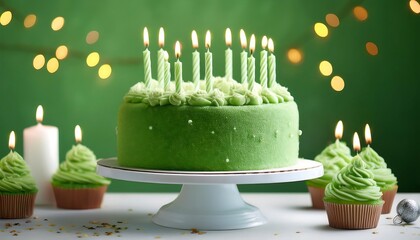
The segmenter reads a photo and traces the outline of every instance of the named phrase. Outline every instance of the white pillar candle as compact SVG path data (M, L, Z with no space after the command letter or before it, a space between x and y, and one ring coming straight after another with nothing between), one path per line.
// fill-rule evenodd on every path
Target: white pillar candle
M263 36L262 43L262 48L263 48L260 54L260 83L262 88L266 88L267 86L267 52L265 49L267 46L267 41L268 41L266 36Z
M197 52L198 44L198 39L197 34L195 30L193 30L192 35L192 42L193 48L196 50L192 53L193 73L193 81L196 90L199 90L200 86L200 55L198 51Z
M240 32L240 39L243 50L240 56L241 56L241 83L247 83L247 54L246 50L247 46L246 37L245 33L243 29L241 29Z
M205 46L207 50L205 54L205 74L206 86L206 90L209 94L213 89L213 74L212 57L212 53L210 52L211 38L210 31L207 31L205 41Z
M248 59L248 90L252 92L254 88L255 76L255 59L253 56L253 54L255 50L255 36L253 33L250 39L250 56Z
M164 84L165 67L164 54L165 51L163 50L164 44L164 31L162 27L161 27L159 31L159 45L160 49L158 51L158 73L157 75L159 87L162 87Z
M36 116L38 123L37 125L24 129L24 158L27 162L39 190L35 202L38 205L52 205L54 202L54 198L51 185L51 180L52 176L58 168L59 164L59 150L58 127L42 125L43 115L43 111L42 106L38 106Z
M183 83L182 74L182 62L179 60L181 52L181 49L179 41L177 41L175 47L175 55L177 60L174 64L175 80L176 93L180 94L182 91L182 81Z
M145 78L144 81L146 88L150 88L152 78L151 69L151 63L150 52L148 48L149 44L149 37L147 28L145 26L143 33L143 34L145 49L143 52L144 71Z
M226 80L231 80L232 78L232 60L233 62L232 55L232 50L230 49L232 40L231 31L228 27L226 30L225 37L227 48L225 51L225 76Z
M271 54L270 55L268 58L268 62L269 76L268 86L269 88L273 86L276 81L276 58L274 54L274 45L272 40L271 37L268 41L268 48Z

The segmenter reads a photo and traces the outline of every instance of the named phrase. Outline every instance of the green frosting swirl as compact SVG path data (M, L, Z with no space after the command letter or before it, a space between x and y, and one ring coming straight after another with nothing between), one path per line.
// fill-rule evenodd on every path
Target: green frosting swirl
M90 149L83 145L79 144L73 146L71 150L67 152L65 161L61 163L59 168L57 172L53 175L52 180L52 184L56 186L63 187L87 188L101 186L110 184L109 180L97 174L96 173L96 165L97 167L96 157Z
M352 162L341 170L326 187L324 201L328 202L348 204L380 204L384 202L381 200L382 193L380 189L373 178L373 174L367 167L366 163L358 155L353 158Z
M381 156L369 146L364 148L360 154L360 156L366 163L368 167L373 173L374 177L373 178L381 189L383 191L389 190L393 188L397 185L397 179L392 172L390 168L387 168L387 164Z
M192 94L188 100L188 104L194 106L210 106L212 103L210 97L209 97L207 92L200 90L195 93Z
M327 184L331 182L333 178L339 171L350 163L352 159L351 150L347 147L346 143L336 140L336 142L331 144L324 149L320 154L315 157L315 161L322 163L324 168L324 174L322 177L308 181L307 180L307 185L320 188L325 188Z
M11 151L10 153L0 160L0 193L36 193L38 190L35 182L33 178L30 173L30 171L22 157L16 152Z

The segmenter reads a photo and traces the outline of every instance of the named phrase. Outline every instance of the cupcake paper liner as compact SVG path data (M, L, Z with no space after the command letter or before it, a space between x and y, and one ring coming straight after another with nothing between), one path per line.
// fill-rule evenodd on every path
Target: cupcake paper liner
M31 217L33 214L34 205L36 196L36 193L24 193L20 194L0 194L0 219L18 219Z
M390 213L390 212L392 208L393 202L398 189L398 186L393 187L395 188L385 191L381 192L383 193L382 198L384 200L384 204L382 210L382 214L386 214Z
M100 208L102 203L103 197L107 189L107 185L99 187L93 188L83 188L77 189L65 188L61 188L53 185L53 189L57 205L58 208L69 209L91 209Z
M323 200L324 196L324 193L325 189L323 188L314 187L310 186L307 186L311 196L312 206L313 208L318 209L325 209Z
M382 209L383 204L377 204L373 205L367 204L341 204L325 202L324 201L330 227L341 229L367 229L376 228L378 224Z

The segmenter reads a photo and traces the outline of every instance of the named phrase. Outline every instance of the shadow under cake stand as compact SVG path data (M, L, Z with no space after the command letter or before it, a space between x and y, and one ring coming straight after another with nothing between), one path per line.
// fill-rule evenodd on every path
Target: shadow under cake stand
M323 166L318 162L310 160L299 159L296 165L283 168L264 170L242 171L176 171L154 170L122 167L118 165L116 158L98 160L97 173L103 176L115 179L138 182L173 184L183 184L182 188L177 198L172 202L161 207L159 211L155 214L152 220L155 224L167 227L179 229L189 229L196 228L202 230L225 230L249 228L265 224L267 221L258 208L247 203L241 197L236 184L253 184L270 183L293 182L317 178L323 176Z

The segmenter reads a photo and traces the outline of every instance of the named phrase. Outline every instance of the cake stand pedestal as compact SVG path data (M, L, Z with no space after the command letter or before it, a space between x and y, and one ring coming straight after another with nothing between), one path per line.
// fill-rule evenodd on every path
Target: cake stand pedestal
M209 172L199 171L174 171L154 170L120 167L117 162L116 158L105 159L99 160L97 170L98 174L111 178L129 181L172 184L183 184L181 191L177 198L172 202L161 207L159 211L153 216L153 222L159 225L167 227L180 229L221 230L240 229L258 226L266 223L267 221L258 208L246 203L241 197L236 184L248 184L269 183L290 182L306 180L316 178L323 175L323 168L321 163L310 160L299 159L297 164L293 166L282 168L265 170L245 171L213 171Z

